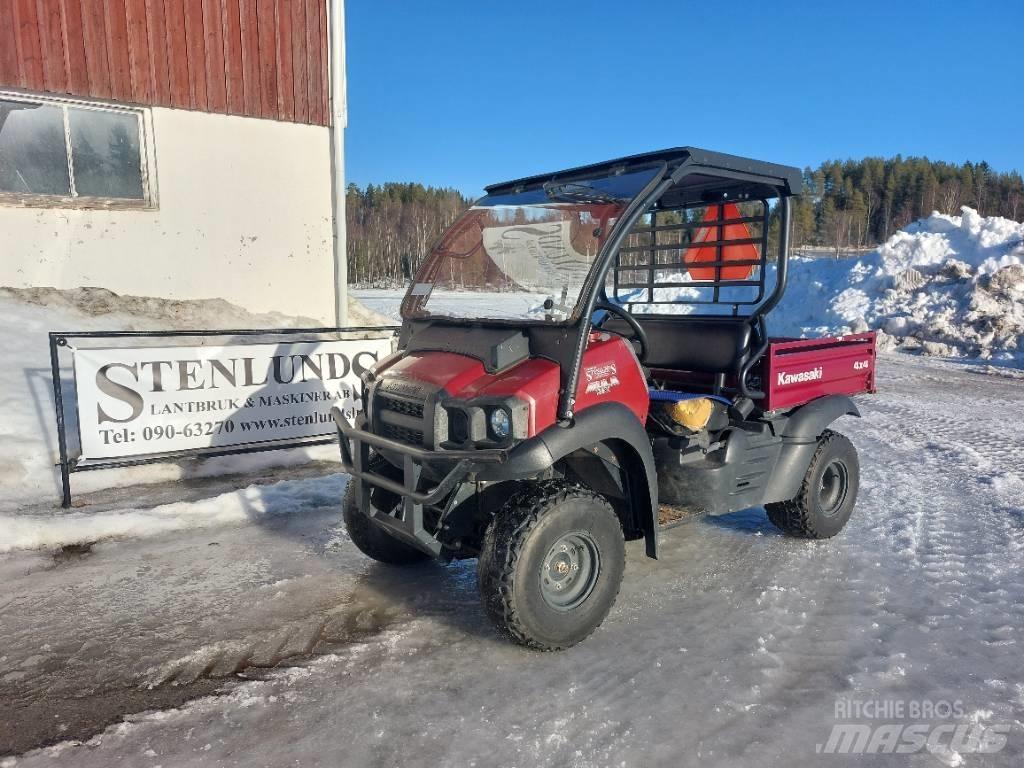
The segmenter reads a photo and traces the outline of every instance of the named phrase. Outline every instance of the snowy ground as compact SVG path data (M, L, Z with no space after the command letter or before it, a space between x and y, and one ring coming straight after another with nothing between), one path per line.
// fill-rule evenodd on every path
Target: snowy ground
M950 723L1009 727L1005 750L990 756L941 747L900 759L899 764L1020 765L1024 759L1024 680L1019 673L1024 612L1024 373L984 363L1024 363L1024 226L966 211L962 217L930 216L856 261L797 260L785 302L773 315L771 331L799 336L865 325L887 329L886 345L981 360L980 365L945 363L902 355L882 355L878 396L863 400L864 419L843 424L861 451L864 475L858 510L842 537L817 544L782 538L757 510L695 521L667 533L663 560L653 564L634 543L620 600L603 628L579 648L563 654L534 654L498 640L477 603L474 562L394 571L361 558L339 526L338 501L344 486L331 448L92 473L75 478L79 510L54 510L53 443L44 333L56 329L310 325L301 318L256 317L223 302L179 302L116 296L97 289L0 293L0 322L22 332L6 336L5 358L20 363L0 370L0 628L0 765L462 765L811 765L837 721L836 702L959 702ZM395 318L402 291L355 291L369 309Z
M395 571L359 557L338 526L339 477L295 477L288 482L306 489L304 514L274 514L291 503L279 484L251 490L252 517L246 522L96 545L87 554L18 552L0 558L0 754L77 739L0 762L0 766L375 765L543 766L818 765L840 700L960 700L963 711L952 722L1010 725L1006 748L993 756L940 752L888 758L898 765L1020 765L1024 757L1024 680L1020 672L1024 622L1024 381L1012 373L889 355L880 358L879 395L861 400L865 418L843 423L862 454L863 481L857 510L844 534L818 543L783 538L757 510L695 521L666 533L663 560L648 561L639 542L630 546L624 588L606 624L584 644L564 654L536 654L497 639L477 602L473 562ZM200 514L210 499L187 497L183 501Z

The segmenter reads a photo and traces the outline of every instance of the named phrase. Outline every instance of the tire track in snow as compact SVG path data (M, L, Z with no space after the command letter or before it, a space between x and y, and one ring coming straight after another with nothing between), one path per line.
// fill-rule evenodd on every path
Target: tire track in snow
M917 376L903 364L890 382L884 366L880 371L880 395L864 402L864 418L855 429L864 456L885 457L883 462L862 459L868 496L878 500L866 507L871 534L883 551L888 538L905 567L899 568L899 590L891 593L885 609L902 620L891 628L890 645L905 646L894 666L896 687L928 691L936 699L940 692L970 701L1006 720L1020 720L1022 705L1007 694L1005 683L1024 627L1024 582L1020 569L1024 538L1020 518L1020 462L1024 452L1024 430L1019 419L1007 420L1005 414L1022 412L1024 386L951 369L946 376ZM870 685L871 675L864 674L859 684ZM981 687L978 678L989 678Z
M294 705L225 709L223 718L182 715L173 728L156 722L78 754L84 765L106 765L153 747L166 765L188 751L179 736L186 726L196 729L193 744L213 743L211 755L234 762L310 762L561 765L807 765L817 764L813 747L830 733L836 699L962 699L968 712L995 723L1020 720L1024 707L1018 676L1022 596L1019 500L1021 491L999 454L983 446L971 454L962 435L983 436L1021 404L1022 387L908 360L882 361L879 396L863 401L864 420L847 419L836 425L853 439L862 457L863 483L856 511L846 531L828 542L785 539L757 509L689 523L666 534L663 560L647 562L638 543L630 545L626 580L616 608L597 634L567 654L537 654L508 645L491 631L477 604L472 563L425 570L417 577L372 566L354 592L373 604L390 596L413 621L315 662L310 683L267 683L269 693L295 692ZM1023 739L1015 731L998 763L1019 764ZM1024 451L1020 426L1002 427L1010 447ZM292 743L295 723L322 735ZM934 765L934 756L912 756L911 764Z

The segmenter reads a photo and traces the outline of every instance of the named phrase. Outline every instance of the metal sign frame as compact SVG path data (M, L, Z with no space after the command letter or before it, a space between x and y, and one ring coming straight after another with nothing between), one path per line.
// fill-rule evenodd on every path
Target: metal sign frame
M69 457L64 401L60 372L60 349L69 347L69 339L166 338L194 338L232 336L286 336L322 336L327 334L381 332L397 333L401 326L360 326L354 327L290 328L280 329L212 329L176 331L54 331L49 333L49 351L56 421L63 508L71 507L72 497L70 474L78 472L143 465L180 459L203 458L278 450L332 443L337 440L337 435L276 441L264 441L228 448L201 448L143 455L121 459L106 459L81 463L78 458ZM296 339L295 343L314 342L319 339Z

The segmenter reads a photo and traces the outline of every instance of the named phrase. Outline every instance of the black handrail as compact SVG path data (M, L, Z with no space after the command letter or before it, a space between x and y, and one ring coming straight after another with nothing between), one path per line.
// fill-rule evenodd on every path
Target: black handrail
M571 426L574 413L575 394L578 384L581 364L590 330L591 319L609 267L621 244L635 222L651 203L675 183L679 169L666 179L667 164L663 163L661 167L644 188L625 209L611 236L601 250L583 288L586 301L578 321L578 333L568 376L559 398L557 424L564 427Z
M746 360L738 372L738 387L742 395L753 400L764 399L765 393L761 390L753 390L748 387L746 380L751 370L768 349L769 341L765 317L781 300L787 284L788 274L790 215L791 208L789 198L782 196L780 200L781 212L779 254L776 270L776 282L772 292L765 301L756 308L748 320L752 326L757 323L761 343L757 351Z

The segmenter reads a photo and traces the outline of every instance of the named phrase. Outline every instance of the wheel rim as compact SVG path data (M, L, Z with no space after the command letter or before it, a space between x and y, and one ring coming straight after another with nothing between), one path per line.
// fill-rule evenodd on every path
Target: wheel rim
M600 570L600 559L597 546L589 533L579 531L563 535L552 545L542 563L540 576L542 596L548 605L557 611L569 611L579 606L589 597L597 581Z
M831 517L837 514L842 507L847 495L848 483L848 472L845 465L837 459L828 464L822 474L819 490L819 504L823 514L827 517Z

